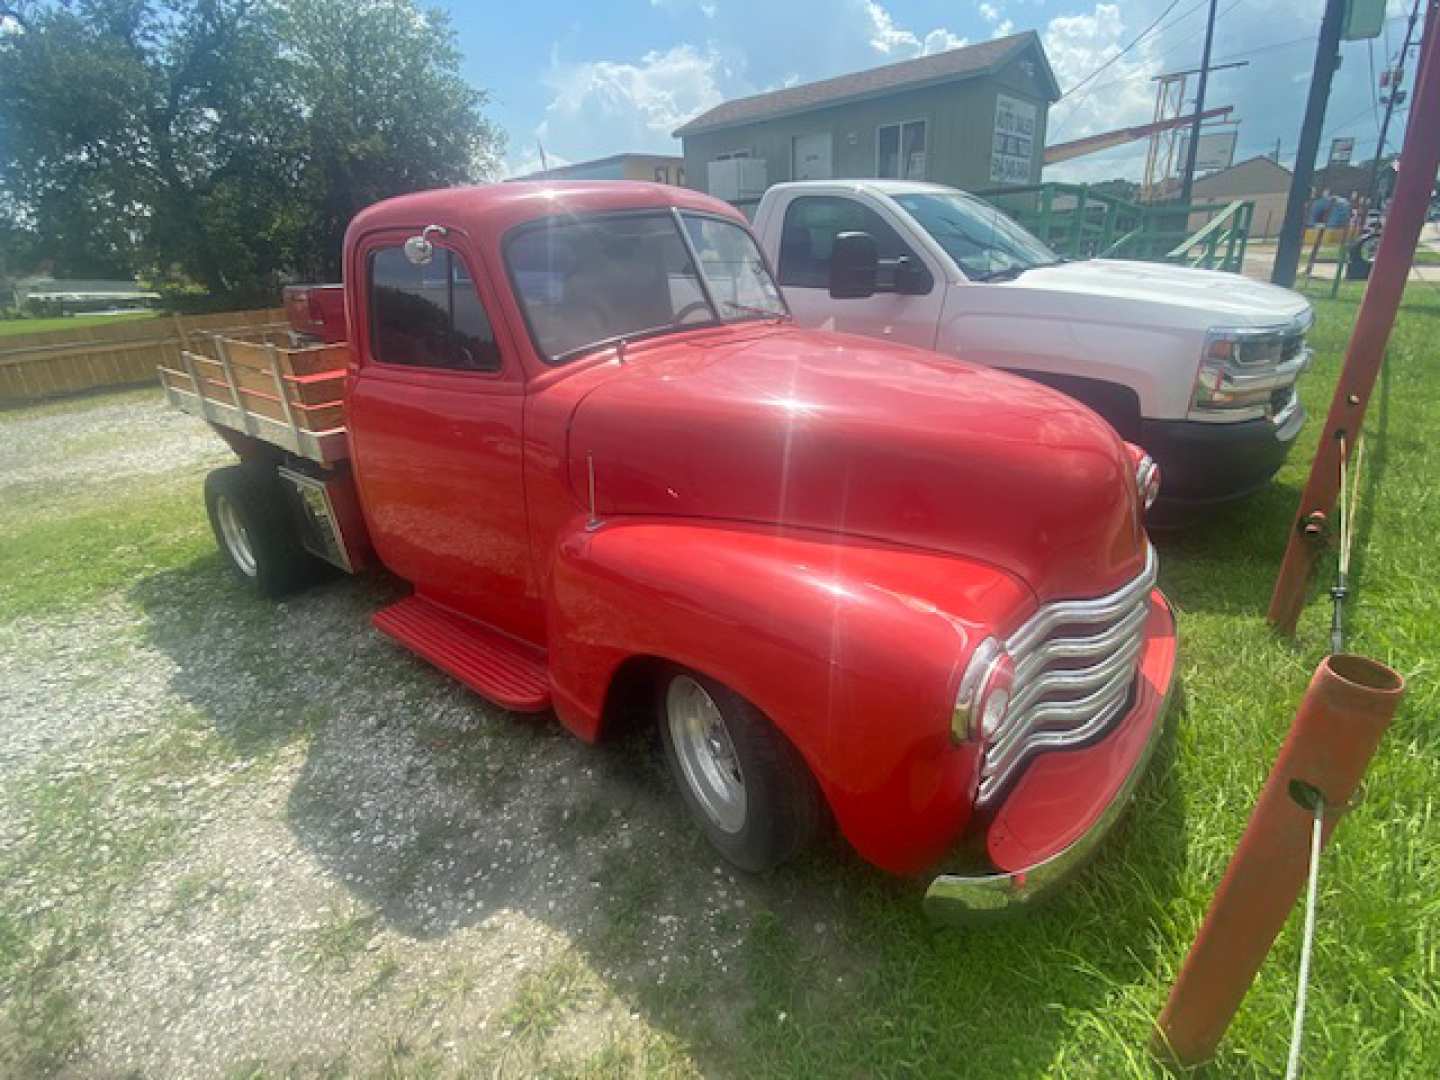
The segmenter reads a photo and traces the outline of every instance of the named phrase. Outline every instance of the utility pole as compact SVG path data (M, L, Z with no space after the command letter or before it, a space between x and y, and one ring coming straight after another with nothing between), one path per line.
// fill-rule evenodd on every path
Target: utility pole
M1198 80L1195 115L1190 134L1180 196L1180 204L1187 205L1191 202L1194 176L1202 121L1201 116L1204 111L1214 29L1216 18L1217 0L1210 0L1207 25Z
M1369 193L1367 207L1377 209L1380 167L1384 153L1388 131L1402 78L1392 82L1380 130L1376 151L1372 164ZM1396 70L1402 72L1406 62L1418 16L1420 0L1414 0Z
M1319 37L1305 115L1301 130L1291 185L1271 279L1272 283L1286 287L1292 286L1295 281L1303 238L1304 213L1309 201L1315 161L1320 141L1326 108L1334 74L1339 65L1339 46L1348 0L1327 0Z

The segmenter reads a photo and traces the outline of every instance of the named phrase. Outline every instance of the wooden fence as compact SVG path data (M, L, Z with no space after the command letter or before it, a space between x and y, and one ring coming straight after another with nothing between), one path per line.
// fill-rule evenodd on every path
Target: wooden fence
M273 331L278 342L285 342L283 307L193 316L168 315L92 325L79 318L75 329L0 337L0 405L23 403L100 388L138 384L156 380L159 365L178 366L181 343L203 348L201 334L234 331L248 337Z

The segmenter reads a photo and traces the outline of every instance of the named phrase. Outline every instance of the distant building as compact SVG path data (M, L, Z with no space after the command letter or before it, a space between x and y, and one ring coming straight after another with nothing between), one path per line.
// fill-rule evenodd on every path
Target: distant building
M146 289L135 281L113 280L57 279L49 277L27 277L15 281L12 286L14 307L58 313L82 311L121 310L139 310L162 298L159 293Z
M1193 184L1193 203L1223 206L1234 200L1249 201L1255 204L1250 235L1257 238L1278 236L1282 225L1293 172L1266 156L1258 156L1196 179ZM1191 217L1192 231L1205 223L1206 217L1198 214Z
M678 156L637 153L620 153L606 157L583 162L573 163L512 178L518 180L568 179L576 180L641 180L685 186L684 159Z
M753 202L770 183L800 179L891 177L929 180L969 189L1036 183L1040 181L1048 108L1061 94L1036 32L1026 32L885 66L726 102L694 118L674 132L682 140L688 184L733 202Z
M1367 161L1363 164L1337 163L1315 169L1312 181L1312 189L1317 193L1328 189L1332 194L1347 197L1355 206L1370 195L1372 162ZM1393 159L1384 159L1378 177L1379 196L1384 201L1391 193L1396 173L1391 166Z

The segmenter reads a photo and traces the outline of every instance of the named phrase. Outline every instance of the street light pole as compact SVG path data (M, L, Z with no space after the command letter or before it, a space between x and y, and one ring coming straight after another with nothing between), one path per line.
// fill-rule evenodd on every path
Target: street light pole
M1334 74L1339 65L1339 46L1348 0L1327 0L1319 37L1305 115L1301 130L1295 165L1271 279L1275 284L1287 287L1294 285L1303 240L1304 212L1309 201L1310 189L1329 95Z
M1206 95L1216 14L1217 0L1210 0L1207 25L1199 74L1194 118L1188 142L1185 167L1183 172L1180 199L1181 205L1188 205L1192 198L1193 182Z

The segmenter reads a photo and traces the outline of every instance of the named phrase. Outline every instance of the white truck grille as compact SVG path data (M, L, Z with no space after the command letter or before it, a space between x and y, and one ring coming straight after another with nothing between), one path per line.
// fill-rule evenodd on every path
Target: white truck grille
M1155 550L1147 546L1146 564L1140 575L1112 594L1090 599L1057 601L1043 606L1006 641L1005 648L1014 665L1013 697L1004 721L986 747L977 801L982 806L996 797L1027 761L1037 753L1081 745L1105 731L1127 706L1136 674L1151 591L1158 575Z

